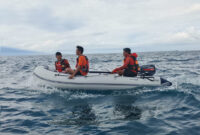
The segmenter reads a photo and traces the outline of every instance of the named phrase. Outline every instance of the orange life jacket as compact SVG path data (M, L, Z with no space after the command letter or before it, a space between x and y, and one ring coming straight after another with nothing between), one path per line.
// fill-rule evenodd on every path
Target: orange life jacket
M78 62L79 64L80 58L82 56L84 56L85 60L86 61L82 61L84 62L83 65L81 65L80 73L84 76L86 76L88 74L89 70L89 61L87 57L88 56L81 55L81 56L80 55L77 59L76 69L78 66Z
M60 60L62 61L57 61L55 62L55 66L57 71L60 72L64 71L65 69L70 67L70 66L67 60L65 59Z
M135 53L131 53L133 54L129 54L131 55L127 57L124 59L124 63L126 60L127 59L130 57L131 58L129 63L126 69L127 69L133 72L138 73L139 69L140 71L139 65L137 59L138 55Z

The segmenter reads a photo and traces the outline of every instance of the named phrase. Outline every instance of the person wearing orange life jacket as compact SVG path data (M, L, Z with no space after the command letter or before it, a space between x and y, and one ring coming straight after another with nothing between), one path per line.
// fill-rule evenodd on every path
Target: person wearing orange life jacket
M56 71L66 73L66 69L71 67L70 66L70 65L67 59L62 59L62 54L60 52L56 52L56 56L57 60L55 63L55 67Z
M73 70L69 68L68 67L67 72L71 74L71 77L70 75L69 79L73 79L76 75L86 76L88 74L89 70L89 62L87 56L83 55L84 49L82 46L77 46L76 53L77 57L78 56L76 65L76 69L74 70Z
M129 48L124 48L123 50L123 54L125 58L124 61L124 65L120 67L113 70L112 73L115 74L113 73L118 73L121 77L121 75L129 77L133 77L137 76L139 69L139 65L137 59L138 55L136 53L132 53L131 55L131 49Z

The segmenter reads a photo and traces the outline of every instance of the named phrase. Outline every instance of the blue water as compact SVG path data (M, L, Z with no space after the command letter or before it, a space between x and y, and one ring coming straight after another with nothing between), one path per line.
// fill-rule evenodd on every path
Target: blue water
M161 52L139 53L139 61L141 65L150 64L155 64L157 68L157 76L160 76L173 82L173 86L167 87L152 88L148 87L119 91L79 91L61 90L50 87L39 87L36 80L33 79L32 73L35 67L42 65L54 65L55 60L54 55L50 56L19 56L15 57L11 56L7 57L6 56L0 57L0 135L20 134L37 135L53 135L57 134L62 135L80 135L84 134L101 135L131 135L135 134L140 135L146 134L151 135L199 135L200 133L200 55L200 51L177 52ZM121 64L123 58L121 54L109 55L102 55L88 55L92 70L104 70L108 71ZM73 67L75 64L75 56L69 56L65 56L69 61Z

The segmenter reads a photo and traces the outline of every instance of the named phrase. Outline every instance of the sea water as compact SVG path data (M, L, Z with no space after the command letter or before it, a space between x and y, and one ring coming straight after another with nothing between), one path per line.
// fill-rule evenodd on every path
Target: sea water
M167 79L174 84L169 87L158 87L156 88L146 87L117 91L91 91L80 90L76 91L65 89L61 89L45 86L38 86L38 80L33 79L33 72L36 67L41 65L54 67L55 55L41 56L0 56L0 135L20 134L31 135L66 135L126 135L141 135L145 134L152 135L200 135L200 51L191 51L183 52L175 51L173 52L157 52L139 53L138 61L140 65L154 64L157 69L156 75ZM111 71L116 67L122 65L123 59L122 54L90 54L88 57L90 61L90 70ZM75 67L76 55L64 55L64 58L68 59L72 67Z

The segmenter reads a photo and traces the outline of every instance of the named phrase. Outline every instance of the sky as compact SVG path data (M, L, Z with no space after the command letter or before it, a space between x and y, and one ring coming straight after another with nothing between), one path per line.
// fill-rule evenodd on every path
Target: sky
M22 49L47 53L53 53L57 51L68 53L74 53L77 45L82 45L85 49L87 53L100 53L119 52L125 47L129 47L134 51L157 51L180 50L200 50L200 0L0 0L0 46Z

